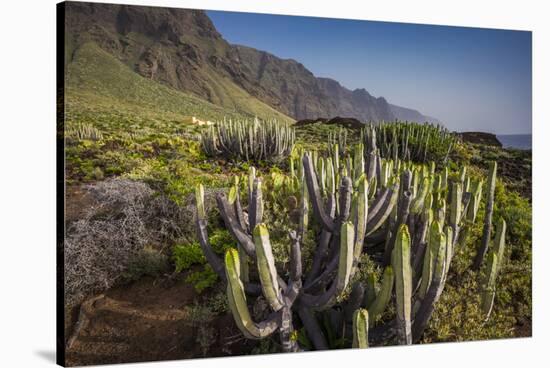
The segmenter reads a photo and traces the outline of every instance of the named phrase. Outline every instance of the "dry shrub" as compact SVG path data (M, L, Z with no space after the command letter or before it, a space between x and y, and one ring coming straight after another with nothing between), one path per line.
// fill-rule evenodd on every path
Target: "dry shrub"
M94 202L84 210L82 218L68 225L66 235L64 248L65 262L65 300L68 307L78 303L86 296L112 287L120 281L128 267L140 254L147 245L162 250L177 241L187 241L190 235L188 227L193 225L192 209L182 209L165 197L156 193L145 183L124 179L115 178L87 186L87 190Z

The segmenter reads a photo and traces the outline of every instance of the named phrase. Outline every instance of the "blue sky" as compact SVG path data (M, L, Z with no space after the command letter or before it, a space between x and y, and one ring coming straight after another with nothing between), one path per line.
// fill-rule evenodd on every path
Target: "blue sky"
M300 62L317 76L333 78L349 89L364 88L375 96L383 96L391 103L416 109L423 113L440 119L449 129L463 131L481 130L500 134L531 133L532 105L531 32L516 31L333 19L229 12L207 11L218 30L228 42L248 46L267 51L281 58L291 58Z

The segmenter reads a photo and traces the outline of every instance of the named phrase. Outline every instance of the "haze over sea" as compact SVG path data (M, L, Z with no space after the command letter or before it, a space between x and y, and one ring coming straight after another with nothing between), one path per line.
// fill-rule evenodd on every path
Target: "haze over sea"
M532 134L514 134L512 135L497 135L498 140L502 143L505 148L512 148L519 149L528 150L532 149Z

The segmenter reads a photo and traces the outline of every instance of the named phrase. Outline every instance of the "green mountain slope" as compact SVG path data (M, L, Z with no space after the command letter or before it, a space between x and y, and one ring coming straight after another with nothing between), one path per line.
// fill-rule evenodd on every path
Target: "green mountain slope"
M189 94L176 90L165 85L139 75L93 42L86 42L72 52L72 59L67 63L66 86L66 115L69 122L92 122L99 125L104 130L109 130L109 125L116 122L136 123L141 126L148 121L154 121L174 124L190 122L192 116L205 120L219 120L225 118L250 118L256 115L266 119L275 118L282 121L292 121L291 119L259 101L250 98L244 91L232 90L231 94L235 97L233 108L221 107Z

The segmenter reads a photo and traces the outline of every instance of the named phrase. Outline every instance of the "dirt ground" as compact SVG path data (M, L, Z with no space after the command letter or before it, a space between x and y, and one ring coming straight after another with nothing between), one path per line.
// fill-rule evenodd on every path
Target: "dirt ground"
M77 335L71 347L67 349L66 362L68 366L146 361L170 360L238 355L246 354L253 348L253 343L244 339L235 324L229 312L214 316L207 324L194 322L189 307L207 296L197 294L192 286L181 280L156 280L145 278L133 284L109 290L101 297L91 304L87 322ZM79 314L78 307L71 313L67 331L67 338L73 334ZM200 343L200 328L206 328L211 332L209 346L204 350Z

